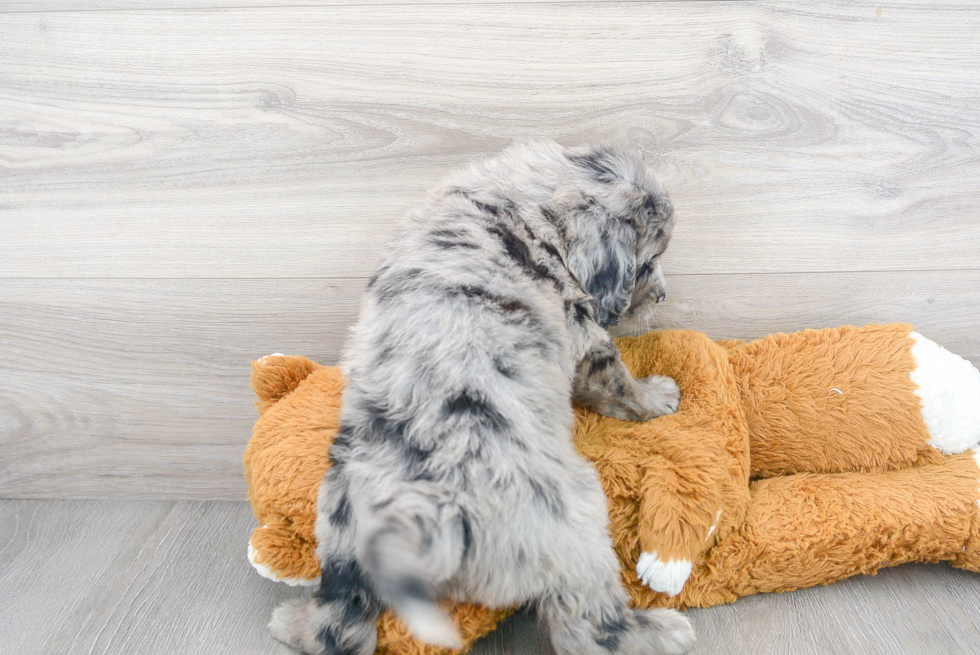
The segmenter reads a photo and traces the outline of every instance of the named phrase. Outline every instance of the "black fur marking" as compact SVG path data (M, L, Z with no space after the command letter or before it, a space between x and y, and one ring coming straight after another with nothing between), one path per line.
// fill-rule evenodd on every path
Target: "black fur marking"
M619 616L614 618L604 618L599 625L599 633L595 638L596 644L605 649L612 652L618 650L623 637L629 630L629 624L624 616Z
M462 559L465 560L471 549L473 543L472 528L468 515L463 511L460 518L461 523L463 544L463 550Z
M355 651L342 649L331 631L331 626L327 625L322 628L317 634L317 640L324 648L326 653L333 655L354 655Z
M432 548L434 536L431 530L427 529L426 525L421 516L414 516L413 520L422 536L420 546L424 552L428 552Z
M343 622L348 624L374 620L380 609L380 605L356 561L336 562L325 562L322 567L320 588L314 594L315 601L321 606L330 603L343 603ZM356 652L356 648L350 652L340 649L333 634L327 629L318 634L318 638L327 648L334 647L336 653Z
M400 451L401 458L409 470L419 475L429 459L432 451L421 448L412 442L407 433L411 423L409 419L401 419L395 420L390 417L388 408L365 399L362 406L363 411L368 414L368 422L366 427L365 438L372 443L385 442L394 446Z
M329 561L322 564L321 571L321 587L313 594L319 605L339 601L346 602L349 598L362 592L367 589L366 581L360 568L355 561Z
M537 479L533 478L528 480L533 492L534 500L544 505L553 516L562 519L566 517L566 508L560 492L555 482L547 479Z
M432 451L420 448L417 446L406 441L401 441L400 446L401 452L408 469L415 472L415 479L422 480L429 479L428 474L422 470L430 458Z
M398 581L396 595L410 599L424 600L427 601L431 600L431 595L424 582L418 579L410 578Z
M566 243L568 240L568 233L565 227L565 222L560 219L556 213L546 207L538 207L541 211L541 215L545 217L558 234L558 236L562 243Z
M375 359L375 365L383 364L391 359L394 353L394 349L390 346L386 346L380 351Z
M387 265L381 267L373 274L368 283L368 289L372 289L376 284L379 278L386 273L389 269Z
M578 156L570 157L573 161L584 168L591 173L596 180L605 183L610 183L616 181L617 176L611 167L608 162L604 161L602 157L602 151L587 154L583 156Z
M495 205L489 204L474 200L471 198L471 202L482 212L491 215L495 217L500 214L500 208Z
M465 389L458 394L446 400L441 411L445 417L462 416L472 417L480 424L496 431L502 431L510 426L510 421L502 414L488 401Z
M620 317L620 313L625 310L627 305L610 307L601 300L605 299L614 300L624 282L624 277L616 263L615 257L609 256L603 266L597 270L588 281L586 290L597 299L597 309L600 326L607 327L616 324Z
M652 266L650 262L646 262L637 270L636 277L638 280L646 278L650 274L652 270Z
M350 447L351 431L348 427L344 426L337 432L332 443L328 449L328 459L330 463L330 469L334 474L338 474L343 470Z
M565 224L551 209L541 206L540 210L542 214L552 225L558 233L561 241L563 242L567 242L567 233Z
M595 320L595 315L594 302L587 300L581 300L574 303L574 320L579 324L583 324L589 320Z
M564 265L564 261L561 255L557 249L551 244L545 241L541 241L541 246L544 251L563 265Z
M435 246L448 249L452 248L475 249L479 249L478 245L464 241L453 241L446 239L431 238L429 241Z
M509 379L515 379L517 375L517 371L506 363L501 356L497 355L493 359L494 368L500 374Z
M488 232L499 238L503 245L506 255L534 279L550 281L560 291L564 285L548 268L533 260L528 245L509 229L502 225L494 225L487 228Z
M404 440L406 431L410 424L409 420L405 419L395 420L390 418L388 408L369 400L365 400L361 408L368 416L368 426L369 436L375 439L379 437L384 440L400 442Z
M487 303L495 306L506 313L520 312L530 314L532 311L530 307L522 301L511 298L504 298L491 293L483 288L470 285L460 285L462 286L448 288L447 293L462 295L470 298L483 300Z
M419 284L414 281L424 272L420 269L416 268L412 268L404 271L400 271L388 276L381 284L375 284L373 290L379 302L386 302L398 295L418 288Z
M336 527L341 528L348 526L351 519L351 508L349 495L345 492L342 496L336 508L329 518L331 524Z
M477 210L486 215L497 217L504 213L514 213L516 208L513 202L507 198L500 198L501 202L497 204L487 203L474 199L469 191L457 188L452 190L450 194L460 196L470 201Z
M513 344L513 348L517 351L536 350L544 354L548 354L551 350L553 344L540 340L535 340L533 341L519 341Z
M380 502L373 505L372 507L374 511L379 511L384 509L389 506L394 502L395 498L393 497Z
M591 358L589 362L589 366L587 376L590 377L606 369L615 363L616 359L615 355L602 355Z

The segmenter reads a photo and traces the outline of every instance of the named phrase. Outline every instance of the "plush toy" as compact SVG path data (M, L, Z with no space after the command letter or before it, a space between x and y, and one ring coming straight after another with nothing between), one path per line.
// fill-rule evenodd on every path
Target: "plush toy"
M958 567L980 571L980 370L902 324L778 334L750 342L714 342L696 331L669 331L618 340L625 362L637 378L655 374L674 377L684 393L678 413L643 423L623 422L578 409L574 438L577 449L597 467L608 499L610 528L623 569L623 580L636 606L706 607L760 592L785 591L829 582L909 561L948 561ZM270 356L252 365L260 415L244 457L250 498L259 525L249 543L249 558L260 574L294 584L314 584L320 576L313 539L317 488L327 465L326 451L336 430L343 380L337 368L319 366L302 357ZM380 618L378 652L402 655L444 652L415 641L392 615ZM490 631L509 611L457 604L452 614L467 644Z

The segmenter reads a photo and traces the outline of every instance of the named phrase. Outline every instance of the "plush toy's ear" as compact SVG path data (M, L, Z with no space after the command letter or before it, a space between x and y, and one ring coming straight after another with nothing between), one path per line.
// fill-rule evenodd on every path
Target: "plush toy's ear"
M610 216L605 208L592 198L580 193L570 193L557 196L561 214L565 217L568 242L568 266L586 292L593 296L596 302L598 320L603 327L614 325L619 321L621 315L629 306L635 282L636 259L635 254L637 234L635 225L616 217Z
M257 397L256 406L260 415L282 398L291 392L314 371L322 367L301 356L285 356L278 353L264 357L257 361L252 362L251 383Z

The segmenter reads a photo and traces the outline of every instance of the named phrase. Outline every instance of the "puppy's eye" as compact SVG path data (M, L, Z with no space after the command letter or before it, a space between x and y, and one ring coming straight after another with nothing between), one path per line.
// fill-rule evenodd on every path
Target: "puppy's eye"
M647 277L650 273L652 268L650 262L648 262L643 264L637 272L636 277L639 279Z

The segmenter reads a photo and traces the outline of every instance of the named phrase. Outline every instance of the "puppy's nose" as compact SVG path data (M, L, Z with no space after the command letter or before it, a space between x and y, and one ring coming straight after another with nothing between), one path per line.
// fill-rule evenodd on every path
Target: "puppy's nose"
M660 303L664 301L666 297L666 295L665 291L661 291L657 297L657 303Z

